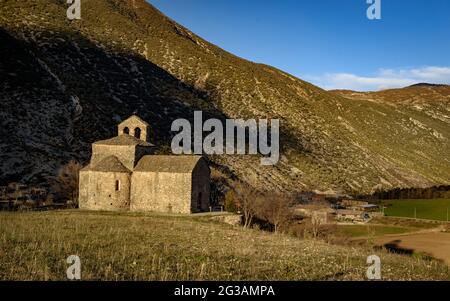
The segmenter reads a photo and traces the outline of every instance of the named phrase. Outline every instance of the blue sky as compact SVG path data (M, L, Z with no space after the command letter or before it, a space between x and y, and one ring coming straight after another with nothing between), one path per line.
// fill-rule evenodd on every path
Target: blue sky
M252 61L272 65L308 81L327 89L342 88L358 90L374 90L405 86L419 82L450 83L450 0L381 0L381 20L368 20L366 12L369 6L365 0L177 0L150 0L149 2L173 19L207 40L234 54Z

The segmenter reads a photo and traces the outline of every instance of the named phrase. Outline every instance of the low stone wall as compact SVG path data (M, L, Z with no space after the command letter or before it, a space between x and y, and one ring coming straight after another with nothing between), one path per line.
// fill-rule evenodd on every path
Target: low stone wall
M243 215L231 214L229 215L223 215L215 216L210 218L211 220L220 222L234 226L238 226L242 225L243 221Z

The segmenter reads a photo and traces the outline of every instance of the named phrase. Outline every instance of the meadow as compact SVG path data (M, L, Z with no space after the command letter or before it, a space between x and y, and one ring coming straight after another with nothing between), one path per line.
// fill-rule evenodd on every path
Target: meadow
M363 225L339 225L338 228L339 233L349 236L353 238L364 237L368 238L378 236L396 234L402 234L410 232L417 231L419 228L403 227L396 226L390 225L378 225L367 224Z
M86 212L75 210L41 212L0 212L0 280L67 280L66 271L69 265L66 261L70 255L80 256L82 280L269 280L366 280L367 256L375 254L381 257L383 280L450 280L450 268L441 262L393 254L383 250L375 250L367 246L336 246L316 240L302 240L289 235L277 234L225 224L212 220L210 216L181 216L129 213Z
M386 216L401 217L423 219L435 220L442 221L449 221L450 217L450 199L413 199L409 200L386 200L382 203L386 206L385 212Z

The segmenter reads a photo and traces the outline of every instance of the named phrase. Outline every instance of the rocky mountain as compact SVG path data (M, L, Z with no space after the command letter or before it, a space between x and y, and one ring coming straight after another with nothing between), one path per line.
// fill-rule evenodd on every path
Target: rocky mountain
M203 110L206 117L229 118L280 118L282 157L277 166L260 166L258 156L214 156L210 158L213 166L225 178L239 178L263 189L312 190L340 193L367 193L379 188L420 187L450 183L450 88L446 86L421 86L371 93L360 93L348 91L326 91L275 68L241 59L204 40L167 17L143 0L96 0L82 1L82 20L68 20L66 16L67 5L65 0L0 0L0 183L18 181L39 183L51 180L57 168L72 158L84 163L89 159L90 143L116 135L116 123L136 112L154 128L153 143L161 146L160 151L167 152L171 136L170 125L173 120L180 117L192 119L194 110Z

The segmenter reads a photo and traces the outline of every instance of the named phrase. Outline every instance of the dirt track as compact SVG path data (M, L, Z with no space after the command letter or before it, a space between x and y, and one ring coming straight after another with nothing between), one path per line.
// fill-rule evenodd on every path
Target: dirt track
M407 254L418 253L424 253L438 259L440 259L450 265L450 233L436 232L431 232L429 233L423 233L399 235L388 235L375 239L375 243L380 246L384 246L392 250Z

